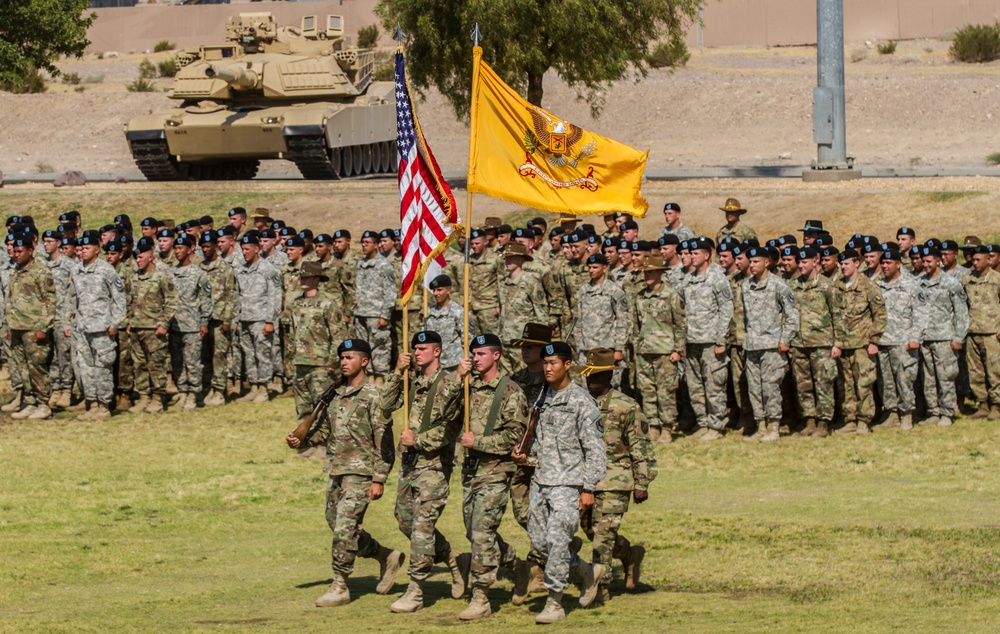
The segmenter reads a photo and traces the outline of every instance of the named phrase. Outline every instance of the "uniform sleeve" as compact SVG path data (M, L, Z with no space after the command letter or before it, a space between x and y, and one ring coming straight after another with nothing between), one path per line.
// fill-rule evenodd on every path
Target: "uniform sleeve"
M315 427L315 431L306 438L306 444L311 447L325 444L332 432L328 408L323 410L320 416L319 425ZM335 407L336 399L331 403L329 407Z
M842 307L843 302L842 293L839 286L831 286L829 298L834 335L834 347L840 348L844 348L847 334L844 328L845 325Z
M867 292L869 306L872 318L872 328L869 343L878 345L887 325L887 314L883 297L878 287L874 284L869 284Z
M529 291L530 295L533 314L533 322L543 324L549 324L550 322L548 301L541 283L537 277L531 275L530 287Z
M394 372L390 373L381 390L379 402L379 406L384 416L391 417L394 412L404 406L403 399L403 384L402 377Z
M201 278L199 286L200 295L199 296L199 327L207 327L212 313L212 291L210 282L208 276L204 271L200 271Z
M111 300L111 316L110 323L117 325L123 322L126 318L126 302L124 290L124 285L117 273L111 270L107 277L107 284L109 293ZM75 308L75 299L71 304ZM167 323L170 322L168 317Z
M161 292L163 293L164 305L163 313L160 317L164 320L163 327L169 330L169 323L175 317L179 302L177 290L175 285L171 276L167 275L163 275L163 280L161 283Z
M686 337L687 333L686 316L686 309L682 298L680 294L675 292L671 294L670 304L672 311L672 321L671 325L675 344L675 352L682 353L686 348Z
M729 326L734 313L733 296L728 280L720 276L718 282L715 284L714 291L718 313L716 317L716 331L713 335L713 341L716 346L725 345L727 341Z
M367 414L370 419L373 445L376 452L376 458L373 467L373 482L383 484L385 483L395 461L395 451L391 417L380 416L377 394L371 401Z
M568 311L568 307L566 298L562 288L564 283L562 277L562 273L557 267L552 267L547 272L543 279L543 283L546 294L550 321L556 322L562 318Z
M380 266L381 282L382 287L380 295L382 301L378 310L378 316L390 322L398 294L395 273L388 261L385 261L385 266Z
M57 310L57 296L54 279L52 274L48 267L41 265L41 282L40 287L42 308L42 312L40 323L45 331L52 330L56 322Z
M227 263L223 262L220 266L225 269L224 278L224 294L222 310L220 316L223 323L231 323L236 314L238 291L235 273L232 268Z
M638 356L638 346L636 345L640 331L641 323L638 310L638 301L633 301L628 303L628 310L630 330L629 340L633 345L633 357Z
M629 327L630 323L629 316L629 302L625 292L616 286L613 286L615 291L612 303L614 318L612 325L612 339L615 351L620 352L624 352L628 337Z
M791 342L799 332L800 324L800 315L792 292L786 285L781 291L779 295L783 316L784 317L779 340L779 344L790 346Z
M657 474L655 451L648 435L648 425L645 417L638 406L632 405L623 422L622 436L628 446L632 467L632 473L635 489L647 490L650 484Z
M66 294L58 320L64 329L69 329L73 327L76 305L76 290L72 272L70 272L67 279ZM124 318L117 323L124 323Z
M503 402L498 420L493 434L489 436L476 436L472 448L483 453L498 455L509 455L523 436L528 421L528 407L524 392L512 382L507 384L515 389L508 387L509 391Z
M922 343L927 325L927 320L926 297L918 284L914 284L911 295L911 303L912 307L911 318L911 325L907 340L909 342Z
M587 403L582 408L577 417L577 433L584 454L583 483L583 489L593 492L599 482L605 478L607 467L606 449L600 411L595 403Z
M272 266L269 271L264 274L268 284L267 295L271 300L270 310L265 319L265 323L275 324L279 323L283 301L283 295L281 289L281 279L280 274L277 269Z
M431 416L431 421L439 421L431 429L421 432L416 439L415 446L418 450L433 452L446 447L454 445L462 427L462 422L455 411L446 411L446 404L441 401L440 394L446 383L455 382L444 378L438 388L439 394L434 400L433 410Z
M969 322L968 297L962 285L959 282L952 291L950 295L953 307L953 318L955 336L953 343L963 344L969 329Z

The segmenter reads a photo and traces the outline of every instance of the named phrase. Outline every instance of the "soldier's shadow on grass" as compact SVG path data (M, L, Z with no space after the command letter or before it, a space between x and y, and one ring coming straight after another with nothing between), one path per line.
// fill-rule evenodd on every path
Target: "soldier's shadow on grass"
M330 579L308 582L301 584L295 586L296 589L305 589L322 586L328 586L333 582L332 578Z

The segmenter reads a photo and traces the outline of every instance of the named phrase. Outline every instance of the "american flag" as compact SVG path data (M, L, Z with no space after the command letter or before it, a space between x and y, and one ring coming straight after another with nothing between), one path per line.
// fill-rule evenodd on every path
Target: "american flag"
M434 275L438 274L445 264L443 253L452 238L457 236L459 220L454 197L424 137L414 112L405 76L403 51L397 51L395 59L395 85L397 124L397 140L399 157L398 176L400 204L402 258L402 273L401 294L403 303L409 300L418 280L430 271Z

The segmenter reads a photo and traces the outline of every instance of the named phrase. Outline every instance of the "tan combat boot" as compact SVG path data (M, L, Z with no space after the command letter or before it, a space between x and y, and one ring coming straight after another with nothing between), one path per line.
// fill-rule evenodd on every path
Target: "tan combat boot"
M817 428L815 418L810 417L806 419L805 426L799 431L794 433L793 436L806 437L812 437L815 432Z
M623 560L623 566L625 570L625 586L627 590L635 590L640 584L641 567L645 554L645 548L639 544L630 548L628 561Z
M549 591L549 594L542 612L536 617L535 622L541 624L550 624L560 622L565 620L566 616L561 604L562 596L562 592Z
M255 404L262 404L266 403L270 401L270 393L269 388L265 385L257 386L258 391L256 396L251 402Z
M824 420L820 419L822 420L817 421L817 426L815 430L812 435L812 437L817 438L825 438L829 436L829 421Z
M166 393L168 396L172 396L178 394L178 390L172 375L169 371L167 374L167 380Z
M333 575L333 581L327 592L315 601L316 606L321 607L335 607L348 604L350 603L350 595L345 576L335 572Z
M898 413L894 411L889 411L879 428L881 430L896 429L900 427L900 418Z
M523 590L523 594L518 593L519 589L516 585L512 597L512 605L521 605L526 602L531 593L537 593L545 590L544 583L544 569L538 563L531 561L525 561L527 576L527 582L526 586Z
M451 595L453 599L460 599L465 595L467 587L471 563L471 553L466 553L460 554L453 550L450 553L447 563L452 575Z
M119 393L116 398L115 405L115 410L119 412L124 412L130 409L132 404L128 394L126 393Z
M470 602L464 610L458 614L458 619L468 621L475 620L487 617L492 614L492 609L487 594L487 589L482 587L473 587L472 597Z
M91 409L91 416L90 420L102 420L110 418L112 415L108 404L98 403Z
M707 431L699 437L699 441L712 441L717 440L723 438L724 434L718 430L711 428L707 428Z
M58 390L52 390L50 397L47 402L48 406L51 408L55 408L58 400L60 391Z
M529 567L526 561L519 558L515 558L513 568L513 585L512 596L522 596L527 597L529 594L528 590L529 578Z
M85 421L92 420L94 411L96 407L95 403L90 401L86 401L86 411L76 416L76 420Z
M858 421L856 427L856 433L864 435L870 433L870 429L867 423L863 421Z
M127 409L129 412L135 414L143 413L150 404L150 399L149 395L145 394L141 394L139 398L133 406Z
M15 420L23 420L29 418L37 409L37 405L27 405L22 409L18 411L11 414L11 418Z
M240 382L232 379L227 379L227 384L225 392L225 396L232 398L238 397L242 391L242 387Z
M649 426L649 438L651 442L657 442L661 434L661 428L652 426Z
M969 416L970 419L974 419L979 420L988 418L990 412L990 408L987 402L980 402L978 406L977 410Z
M951 426L953 423L952 418L948 416L940 416L937 422L937 425L942 426Z
M779 422L767 421L765 433L760 437L759 441L763 443L775 442L779 440L780 436L779 429Z
M996 421L1000 420L1000 405L991 405L989 413L987 420L992 421Z
M236 399L236 402L245 403L253 402L252 401L257 398L259 389L257 385L251 384L249 391L244 395Z
M841 434L856 433L858 429L857 423L852 420L847 420L843 426L839 428L834 431L835 434Z
M150 396L148 404L143 411L146 413L153 414L162 413L164 410L163 399L163 395L156 394Z
M17 391L14 398L11 402L0 407L0 412L9 413L16 412L20 411L22 403L22 391Z
M39 404L36 408L34 412L27 417L30 420L46 420L52 418L53 414L50 408L44 404Z
M188 397L188 393L179 393L179 394L175 402L168 407L168 411L172 412L183 411L185 407Z
M576 567L575 572L581 583L581 593L579 599L579 605L585 608L590 606L595 600L600 582L607 568L602 564L592 564L581 561Z
M71 405L72 395L72 391L69 389L59 390L59 395L55 405L56 408L67 410Z
M209 407L215 407L224 405L225 403L224 397L222 395L219 391L213 389L205 398L203 402L204 406Z
M912 417L912 413L905 413L900 416L900 429L904 431L909 431L913 429Z
M762 420L756 422L756 430L753 434L748 436L744 436L743 439L746 442L758 442L765 435L766 431L766 422Z
M198 406L197 401L197 393L188 393L188 398L185 404L184 409L187 411L191 411L196 410Z
M376 593L384 595L390 591L405 558L405 554L399 551L393 550L383 546L380 546L374 558L377 560L380 566L380 580L376 587Z
M390 606L390 610L395 613L411 613L420 610L423 606L423 598L421 582L411 579L405 593Z

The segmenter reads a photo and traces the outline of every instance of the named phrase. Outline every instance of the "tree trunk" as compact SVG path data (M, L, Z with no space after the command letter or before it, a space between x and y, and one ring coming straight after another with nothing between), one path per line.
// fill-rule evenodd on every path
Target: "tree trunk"
M530 104L541 107L543 95L543 79L544 73L536 73L528 70L528 78L527 99Z

